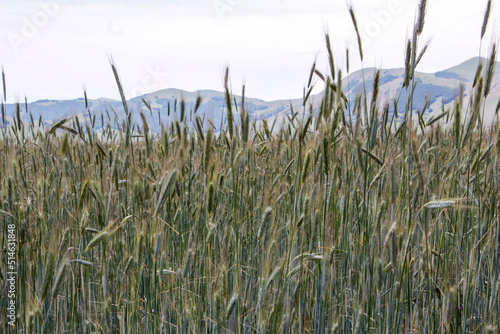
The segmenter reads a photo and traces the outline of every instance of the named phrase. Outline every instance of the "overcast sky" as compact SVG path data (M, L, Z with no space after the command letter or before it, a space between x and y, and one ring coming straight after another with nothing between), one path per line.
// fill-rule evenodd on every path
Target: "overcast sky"
M187 90L208 89L223 90L223 69L229 65L233 92L238 93L245 82L248 96L269 100L301 97L313 61L317 57L320 69L326 69L324 32L329 30L337 63L345 71L345 49L350 48L351 72L361 68L353 26L344 0L247 0L97 1L69 0L9 1L0 0L0 63L5 69L9 102L44 99L66 99L82 97L84 85L90 98L106 97L117 98L118 94L109 63L111 55L118 68L128 98L161 89L174 87ZM479 54L481 25L487 0L428 0L428 9L422 43L431 38L431 45L417 70L432 72L450 67ZM363 39L364 49L364 67L403 67L405 41L412 29L419 0L352 0ZM493 8L488 31L483 42L482 55L487 56L492 41L498 37L500 6L498 2Z

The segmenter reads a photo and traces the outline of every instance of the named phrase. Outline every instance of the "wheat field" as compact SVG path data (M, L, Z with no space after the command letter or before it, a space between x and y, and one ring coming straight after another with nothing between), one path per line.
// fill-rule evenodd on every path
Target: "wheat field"
M242 101L234 102L227 69L225 78L226 120L222 128L216 128L193 109L193 128L184 114L163 125L160 133L151 133L143 113L139 124L132 123L132 113L141 113L126 103L116 67L112 65L126 115L119 121L110 119L99 133L94 127L96 114L86 119L64 119L45 129L37 120L22 121L19 111L10 125L4 121L0 136L0 218L3 227L15 223L17 234L17 327L11 329L3 316L0 321L6 333L358 333L453 333L498 332L500 313L499 245L500 241L500 127L497 121L488 126L481 122L497 55L493 45L488 62L480 63L470 104L463 105L463 90L458 89L454 107L425 122L422 116L427 106L413 106L410 93L406 109L397 111L402 121L389 114L388 102L377 99L378 75L373 83L373 95L344 96L341 69L335 66L329 34L325 37L331 71L323 73L313 66L304 97L304 109L274 123L250 119ZM426 2L422 0L413 34L407 45L404 90L413 91L415 69L426 48L419 50L419 37L424 27ZM317 113L308 108L313 76L324 82L325 92ZM2 253L2 289L7 289L6 249ZM1 293L0 311L6 315L7 294ZM7 227L0 229L2 244L7 242ZM487 12L482 26L482 37L489 21ZM351 7L352 22L357 29L355 14Z

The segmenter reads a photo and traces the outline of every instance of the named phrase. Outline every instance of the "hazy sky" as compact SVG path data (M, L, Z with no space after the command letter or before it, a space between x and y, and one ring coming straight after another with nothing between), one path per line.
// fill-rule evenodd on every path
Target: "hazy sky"
M7 78L8 101L47 99L81 98L84 85L90 98L106 97L117 98L118 94L109 63L111 55L118 68L128 98L161 89L173 87L187 90L208 89L223 90L223 69L229 64L233 93L240 93L242 84L246 84L248 96L269 100L301 97L313 61L317 57L320 69L326 69L324 31L330 32L337 64L342 66L345 74L345 49L350 48L351 72L361 67L354 31L345 0L250 0L94 1L66 0L8 1L0 0L0 63L4 66ZM426 23L421 45L431 37L431 45L417 70L431 72L453 66L479 54L480 32L487 0L429 0ZM364 49L364 67L403 67L405 41L412 29L419 0L352 0L363 39ZM498 37L500 6L498 2L493 8L488 31L483 42L482 55L487 56L492 40Z

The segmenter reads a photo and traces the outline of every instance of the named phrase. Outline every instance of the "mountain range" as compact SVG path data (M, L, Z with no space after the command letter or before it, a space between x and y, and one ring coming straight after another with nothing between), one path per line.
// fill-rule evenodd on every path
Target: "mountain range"
M133 98L127 101L134 122L141 123L139 111L143 111L151 131L159 131L161 124L168 124L173 120L178 120L183 108L188 124L193 120L197 99L202 98L196 113L201 117L210 120L215 128L219 128L226 114L225 93L212 90L204 90L189 92L173 88L169 88ZM429 107L423 118L428 119L432 116L452 107L459 90L460 84L464 84L464 106L468 106L473 89L472 85L480 58L476 57L468 60L456 66L434 73L416 72L417 86L414 93L414 111L421 109L427 97L430 101ZM19 105L21 117L24 121L29 121L32 116L37 122L41 117L44 124L48 126L63 118L78 116L81 121L91 115L96 115L95 128L98 129L109 121L123 120L125 115L121 101L105 98L88 100L88 109L85 108L85 99L79 98L72 100L41 100ZM276 118L281 119L290 114L292 109L296 112L303 112L303 98L286 100L266 101L259 99L245 97L245 109L251 120L265 119L272 121ZM393 115L394 109L393 99L397 99L398 112L404 110L407 91L401 89L405 73L405 68L380 69L379 92L379 105L389 104L389 113ZM342 79L343 93L349 97L349 101L355 101L354 96L366 90L367 98L371 98L374 80L377 69L367 68L352 73ZM491 90L485 104L485 123L489 124L494 120L496 108L500 100L500 63L497 62L491 86ZM17 104L5 104L6 124L16 115ZM310 96L308 103L312 104L314 110L318 111L323 93ZM237 108L241 107L241 96L233 95L233 103ZM487 59L482 60L487 64Z

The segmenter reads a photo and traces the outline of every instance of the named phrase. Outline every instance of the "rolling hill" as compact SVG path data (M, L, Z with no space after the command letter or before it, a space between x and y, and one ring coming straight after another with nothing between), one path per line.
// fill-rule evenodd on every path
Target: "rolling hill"
M139 112L142 111L146 117L151 131L159 131L161 125L180 118L181 110L183 107L188 125L194 120L194 109L199 96L201 100L197 113L201 117L211 121L215 128L219 128L225 117L225 99L223 91L203 90L192 92L169 88L131 99L127 101L135 122L141 122ZM460 85L464 84L464 106L468 106L476 69L480 58L472 58L456 66L434 73L416 73L418 83L414 95L414 111L421 109L427 96L430 100L430 107L423 117L428 119L432 115L452 107ZM78 116L82 121L90 115L95 115L95 128L98 129L109 120L123 120L125 116L121 101L103 98L88 101L88 111L83 98L71 100L40 100L27 104L28 113L24 102L19 105L21 118L25 121L30 121L31 117L37 121L41 118L45 126L64 118ZM397 99L397 108L400 113L405 107L407 90L401 90L405 69L380 69L379 107L388 104L390 114L394 114L394 99ZM271 121L291 113L291 106L295 112L303 112L302 98L287 100L266 101L255 98L245 98L245 109L249 114L251 119L267 119ZM357 94L366 91L368 100L371 98L376 68L368 68L352 73L343 79L343 91L351 102ZM497 63L490 94L486 101L485 123L490 124L494 118L496 107L500 99L500 63ZM17 104L6 104L7 123L16 115ZM312 104L314 110L318 110L322 96L322 93L310 97L308 102ZM233 95L235 108L241 108L241 96Z

